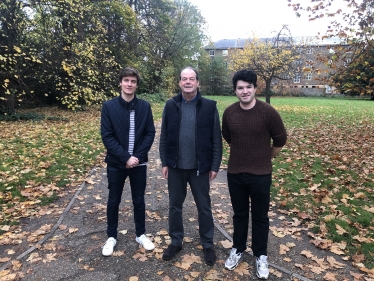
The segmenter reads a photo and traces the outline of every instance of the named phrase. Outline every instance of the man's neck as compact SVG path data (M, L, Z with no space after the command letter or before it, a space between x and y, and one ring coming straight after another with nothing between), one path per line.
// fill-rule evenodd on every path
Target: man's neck
M133 100L134 96L134 94L130 95L125 94L121 92L121 97L127 102L131 102L129 101Z
M197 92L193 93L189 93L185 94L187 93L182 93L183 98L188 102L192 100L196 97L197 93Z
M244 104L240 102L240 107L245 110L247 110L251 109L255 106L256 102L256 99L254 99L253 102L252 102L248 104Z

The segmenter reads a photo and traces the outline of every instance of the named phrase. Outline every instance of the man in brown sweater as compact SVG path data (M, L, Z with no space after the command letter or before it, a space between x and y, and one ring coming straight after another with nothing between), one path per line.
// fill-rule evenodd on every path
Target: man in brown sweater
M248 233L249 211L251 211L252 223L252 248L256 263L256 273L258 278L267 279L269 274L267 255L269 224L268 214L270 201L270 188L272 181L272 165L271 161L280 151L287 141L287 135L283 122L278 112L268 104L255 98L257 84L257 76L253 71L241 70L234 74L232 81L235 93L239 101L227 107L223 114L222 125L222 136L230 146L230 155L228 163L227 177L229 190L234 213L233 220L234 227L233 244L230 254L225 263L225 268L232 270L242 261L246 245ZM251 200L251 209L249 204Z

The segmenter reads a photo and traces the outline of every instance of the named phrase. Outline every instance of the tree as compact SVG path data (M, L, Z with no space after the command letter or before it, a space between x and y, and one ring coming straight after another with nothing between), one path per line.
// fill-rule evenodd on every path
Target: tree
M20 103L25 95L30 92L27 83L25 83L25 78L35 65L40 63L35 51L25 44L27 31L30 26L30 22L25 12L25 8L30 5L25 1L9 0L5 0L0 3L0 106L7 111L14 111L16 105Z
M226 59L222 56L210 57L204 49L199 58L199 62L198 67L199 71L200 87L202 88L202 92L209 95L226 95L231 91L231 87L230 78L231 74L228 68L228 63Z
M196 65L199 51L205 39L203 31L204 21L196 7L185 0L84 0L80 1L62 0L4 0L0 5L0 105L9 110L14 110L16 105L29 101L35 104L55 103L62 107L74 110L86 105L100 103L118 93L116 82L118 70L128 65L138 68L142 75L141 92L154 93L164 91L174 92L180 69L188 65Z
M98 9L95 2L85 0L80 2L64 1L35 1L33 8L35 26L30 33L29 44L40 51L40 60L44 62L41 67L35 69L35 75L39 80L38 92L49 97L49 101L55 103L64 108L76 109L84 105L100 103L116 93L113 83L115 78L113 74L120 68L107 44L107 32L101 20L102 10Z
M329 84L336 86L343 94L357 94L357 90L360 91L359 95L369 95L373 97L372 83L367 82L374 78L374 72L366 69L364 75L359 74L361 66L370 66L372 59L373 40L374 30L373 32L374 16L373 10L374 6L374 0L345 0L345 8L339 7L334 9L334 5L338 2L335 0L322 0L318 1L310 0L311 4L310 6L298 3L298 0L289 0L289 6L293 8L297 16L301 16L301 11L306 11L310 21L316 21L325 17L331 18L330 24L326 27L326 31L322 38L337 37L343 42L349 44L349 49L343 48L334 48L333 63L337 66L336 71L329 75L327 80ZM324 61L331 60L327 56Z
M374 100L374 47L371 43L361 54L362 58L358 58L351 63L345 66L338 68L337 70L330 78L334 86L342 93L346 95L355 96L359 96L365 93L371 96L371 100Z
M246 68L254 70L257 74L259 78L264 80L265 84L265 90L266 102L270 104L271 88L271 83L274 79L283 80L288 80L294 76L295 69L293 64L300 56L297 46L294 42L287 26L285 24L276 35L275 37L268 39L261 39L255 38L247 42L243 49L232 50L229 54L229 69L235 71Z
M177 86L177 80L180 70L187 65L197 65L197 55L205 37L202 26L205 23L200 13L195 6L191 5L188 1L182 0L169 1L167 0L138 0L133 3L137 16L140 27L140 32L137 39L131 39L140 44L136 45L138 56L141 60L139 65L144 81L139 90L150 93L156 93L164 90L173 91Z

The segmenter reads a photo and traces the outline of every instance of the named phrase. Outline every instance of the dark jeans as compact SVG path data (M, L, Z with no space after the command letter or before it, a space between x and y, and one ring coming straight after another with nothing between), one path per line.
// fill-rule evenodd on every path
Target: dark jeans
M197 207L198 215L200 242L205 249L213 246L214 223L211 208L211 201L209 191L210 191L209 172L203 173L197 176L197 169L175 169L169 167L168 172L169 209L169 234L173 245L178 246L182 245L184 234L183 219L182 212L183 204L185 200L187 192L187 183L189 183Z
M107 170L108 183L109 195L107 205L107 236L117 238L119 207L126 178L129 177L130 181L131 193L133 206L135 227L137 237L138 237L145 233L145 203L144 194L146 186L147 168L145 165L129 169L121 169L115 166L108 165Z
M249 208L249 198L251 198L252 234L252 248L254 256L267 255L267 248L269 228L269 220L268 215L270 200L270 187L272 182L272 178L271 174L267 175L254 175L246 173L236 174L232 174L228 173L227 176L232 205L234 211L233 222L234 226L233 243L233 247L242 252L246 249L246 245L248 234Z

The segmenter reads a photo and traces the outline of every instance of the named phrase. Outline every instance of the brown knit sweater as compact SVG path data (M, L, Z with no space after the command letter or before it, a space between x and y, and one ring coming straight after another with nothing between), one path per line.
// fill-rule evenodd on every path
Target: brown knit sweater
M228 172L233 174L246 173L258 175L264 175L272 173L271 152L271 147L282 147L285 145L287 138L286 130L279 114L271 105L257 99L255 106L247 111L241 108L239 102L234 103L225 109L222 119L222 133L223 137L230 146L230 155L228 163Z

